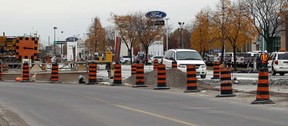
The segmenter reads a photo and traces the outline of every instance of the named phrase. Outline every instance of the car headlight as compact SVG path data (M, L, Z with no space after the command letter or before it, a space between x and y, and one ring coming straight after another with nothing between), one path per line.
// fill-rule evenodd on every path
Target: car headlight
M183 65L179 64L178 67L181 68L186 68L186 65Z
M201 68L206 68L206 64L204 64L199 67Z

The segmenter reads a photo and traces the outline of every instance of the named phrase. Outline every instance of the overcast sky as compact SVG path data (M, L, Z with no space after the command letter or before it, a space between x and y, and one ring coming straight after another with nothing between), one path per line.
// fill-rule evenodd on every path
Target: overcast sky
M49 35L52 43L54 32L53 27L57 27L56 34L56 39L63 40L68 37L78 35L83 36L83 33L87 33L88 27L91 23L94 17L99 17L103 27L114 25L109 20L111 13L122 15L137 11L147 12L153 10L157 10L164 11L169 19L169 25L172 25L174 28L178 26L177 22L191 23L195 16L195 14L205 7L215 8L215 7L219 0L140 0L71 0L1 0L0 15L0 27L1 37L3 32L5 32L7 36L20 36L37 32L41 39L41 42L47 44Z

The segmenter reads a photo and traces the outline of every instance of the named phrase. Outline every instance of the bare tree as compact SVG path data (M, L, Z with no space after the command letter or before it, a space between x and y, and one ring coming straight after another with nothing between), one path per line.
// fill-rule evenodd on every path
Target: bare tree
M253 23L258 32L265 40L264 49L266 49L269 51L274 51L270 48L266 48L270 45L271 47L272 42L271 37L275 37L279 34L280 30L280 26L282 25L281 20L281 14L286 11L287 11L287 7L288 1L286 0L242 0L243 4L245 4L246 9L249 10L251 15L246 15L248 16L252 16L254 20L252 20Z
M143 47L145 51L145 59L147 59L148 51L149 46L157 39L156 36L162 35L164 34L162 26L160 26L150 25L149 21L150 20L146 18L144 13L142 12L136 12L132 14L132 20L131 24L134 29L135 29L136 37L137 35L136 40L140 42Z
M114 53L114 49L113 51L115 43L115 31L114 27L110 26L109 26L105 28L105 32L106 34L105 35L106 45L109 50L113 53Z
M116 26L116 30L120 31L119 32L119 35L121 39L126 46L128 50L128 54L130 57L130 62L132 65L132 49L135 43L136 44L137 44L135 40L136 35L135 30L135 29L132 24L133 22L133 18L134 18L132 14L130 14L128 15L121 16L117 15L113 15L113 19L114 23Z

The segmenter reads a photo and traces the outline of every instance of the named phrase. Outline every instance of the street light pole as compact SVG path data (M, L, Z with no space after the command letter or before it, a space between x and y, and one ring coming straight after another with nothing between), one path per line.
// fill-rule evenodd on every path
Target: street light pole
M54 31L54 44L53 42L54 46L54 54L56 57L56 31L57 27L53 27Z
M169 18L165 18L166 22L166 51L168 51L168 40L169 42L168 38L169 40L169 35L168 22Z
M180 29L180 39L181 47L183 50L184 46L183 39L183 34L182 34L184 22L178 22L179 26L180 26L179 31Z

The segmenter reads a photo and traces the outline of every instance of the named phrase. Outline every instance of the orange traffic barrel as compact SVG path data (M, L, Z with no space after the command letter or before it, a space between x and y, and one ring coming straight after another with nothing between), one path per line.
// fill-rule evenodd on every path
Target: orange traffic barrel
M0 62L0 81L2 81L2 62Z
M199 92L198 88L197 87L196 69L196 66L194 65L187 65L186 68L187 88L184 92L186 93L193 92Z
M136 69L136 80L135 85L132 86L134 87L147 87L144 83L145 79L144 81L144 64L140 63L142 64L137 64Z
M233 94L232 82L231 77L231 72L229 68L221 68L221 72L219 73L221 73L220 80L221 81L220 88L221 94L216 96L217 97L233 97L237 95Z
M210 79L219 79L220 75L220 62L217 61L213 63L213 77Z
M169 88L166 84L166 68L164 64L160 64L156 67L158 67L157 70L158 68L157 73L157 85L154 89L156 90L161 89L169 89Z
M135 75L136 74L136 70L137 64L135 63L134 62L131 66L131 75Z
M173 69L177 69L177 63L174 59L174 61L172 61L172 67Z
M158 60L156 58L153 62L153 67L155 72L157 70L158 62Z
M260 69L258 73L258 82L257 89L256 100L251 103L252 104L274 104L274 103L271 99L270 101L269 92L269 84L268 69L266 68L264 69Z
M22 68L22 82L25 82L30 81L30 70L29 63L28 62L24 62Z
M96 84L97 78L97 64L94 62L90 62L88 68L89 73L88 82L87 84Z
M113 85L121 85L122 83L122 79L121 68L121 64L117 63L113 65L114 67L114 74L113 81Z
M58 64L59 63L56 62L52 63L51 74L51 80L52 82L56 82L59 81L58 70Z

